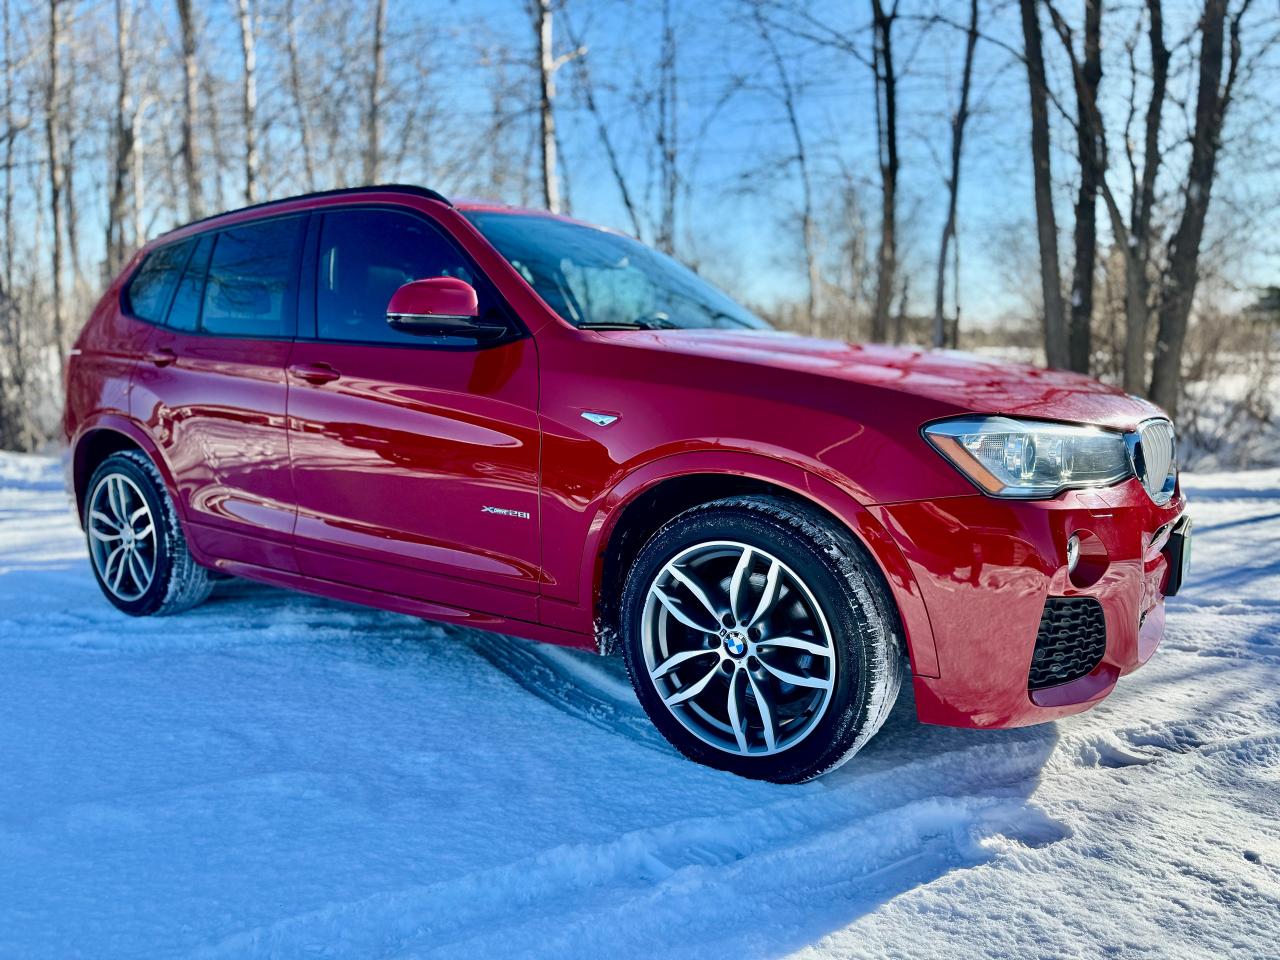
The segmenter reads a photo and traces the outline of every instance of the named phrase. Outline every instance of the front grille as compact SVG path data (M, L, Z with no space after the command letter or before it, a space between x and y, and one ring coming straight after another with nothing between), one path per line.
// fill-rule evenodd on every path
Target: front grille
M1173 425L1165 419L1155 419L1144 423L1139 430L1139 442L1134 464L1140 479L1147 491L1157 503L1165 504L1172 495L1173 485L1169 482L1175 458L1175 437Z
M1102 660L1106 646L1105 617L1100 603L1092 597L1051 597L1046 602L1039 627L1029 677L1029 689L1037 690L1073 681L1090 674Z

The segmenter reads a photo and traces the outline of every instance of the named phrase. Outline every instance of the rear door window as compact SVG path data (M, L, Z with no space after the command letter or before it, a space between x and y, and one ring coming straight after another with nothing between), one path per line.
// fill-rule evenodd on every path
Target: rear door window
M276 338L288 338L294 335L296 319L296 290L297 262L305 217L288 217L251 223L219 232L216 237L204 287L200 323L202 332L227 336Z
M129 312L135 317L153 323L162 323L171 298L192 248L194 241L188 240L158 248L148 255L140 268L133 276L126 289L126 296Z
M168 315L167 326L178 331L193 332L197 330L209 258L213 245L213 235L200 236L195 250L186 264Z

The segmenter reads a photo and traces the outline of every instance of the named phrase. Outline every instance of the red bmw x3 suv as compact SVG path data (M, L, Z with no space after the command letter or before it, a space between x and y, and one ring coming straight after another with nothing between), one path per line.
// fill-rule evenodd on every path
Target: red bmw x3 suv
M487 205L456 205L421 187L387 186L316 194L235 211L179 228L146 246L108 289L80 336L68 368L65 424L72 482L97 579L108 601L130 615L177 613L203 600L218 574L240 576L421 616L624 656L640 702L658 729L689 758L750 777L801 782L848 759L882 724L909 672L921 721L996 728L1050 720L1088 708L1151 656L1164 630L1164 598L1179 589L1189 551L1189 525L1177 476L1173 428L1157 407L1086 377L955 354L830 342L779 333L682 266L625 236L560 217Z

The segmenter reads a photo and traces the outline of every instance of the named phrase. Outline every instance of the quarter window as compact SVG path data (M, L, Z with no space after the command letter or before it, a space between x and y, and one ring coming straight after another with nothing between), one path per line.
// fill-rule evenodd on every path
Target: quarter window
M303 218L295 217L262 221L228 229L217 234L205 284L200 326L203 332L222 335L256 337L292 337L294 330L294 279Z
M213 235L207 234L200 237L197 245L184 270L171 306L169 312L167 324L170 328L185 332L195 332L199 324L200 310L209 258L213 245Z
M148 255L127 286L126 295L130 313L140 319L153 323L162 323L169 302L192 247L193 241L188 240L158 248Z
M323 216L318 259L317 294L317 335L319 339L364 342L423 345L423 338L392 329L386 322L386 308L392 296L400 286L415 280L446 276L457 277L477 287L476 273L461 253L438 229L422 218L392 211L365 209L333 212ZM486 313L486 293L478 287L482 315Z

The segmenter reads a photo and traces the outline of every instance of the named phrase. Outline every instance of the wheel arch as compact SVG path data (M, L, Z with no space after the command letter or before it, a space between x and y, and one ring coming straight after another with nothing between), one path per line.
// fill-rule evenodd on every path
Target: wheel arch
M184 521L179 500L175 495L175 486L172 472L156 445L139 425L123 417L105 416L85 425L71 443L70 477L78 515L83 521L84 499L89 481L98 465L110 455L125 450L137 450L145 454L157 467L179 512L180 519Z
M836 484L799 465L749 453L727 454L720 450L713 454L685 454L662 458L634 470L614 486L591 526L584 575L591 579L583 588L590 600L600 652L616 651L620 590L628 568L644 542L673 517L693 506L729 496L751 493L779 496L817 513L851 533L869 552L888 588L903 627L913 673L935 677L938 672L933 637L919 587L901 551L888 532L866 508Z

